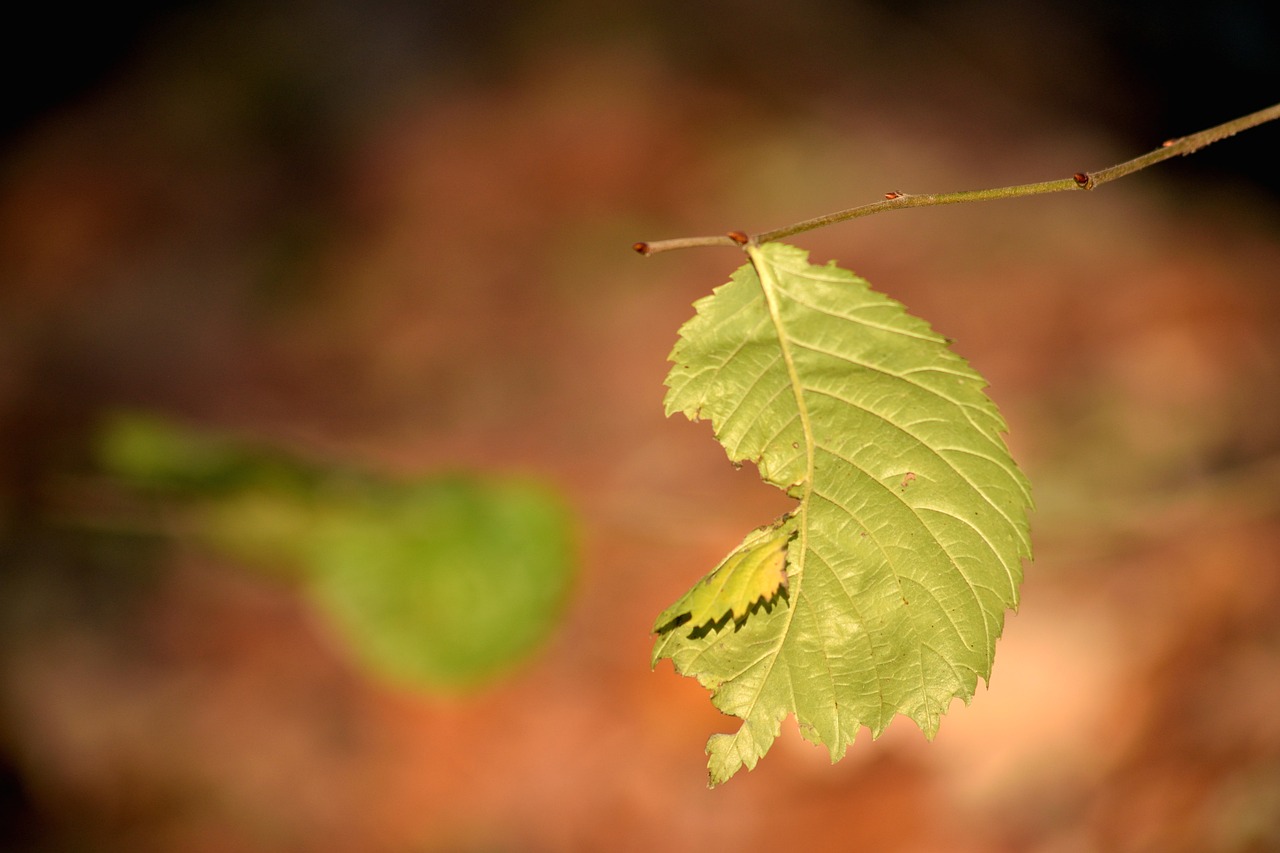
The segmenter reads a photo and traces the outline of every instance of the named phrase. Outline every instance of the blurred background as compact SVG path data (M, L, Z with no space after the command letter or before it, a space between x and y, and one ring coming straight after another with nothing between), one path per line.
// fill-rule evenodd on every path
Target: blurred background
M639 258L633 241L771 227L900 192L940 192L1052 179L1112 164L1278 100L1280 19L1273 3L1224 1L1176 13L1157 3L716 2L639 4L275 0L30 8L3 35L6 95L0 153L0 848L27 851L550 851L568 850L1265 851L1280 849L1280 222L1280 125L1263 127L1090 193L911 211L851 222L793 239L820 262L835 258L931 322L988 379L1038 503L1021 609L1009 619L989 688L952 708L933 743L901 719L877 742L865 735L835 767L789 723L763 763L713 792L705 788L705 738L734 728L696 683L649 664L652 618L788 500L728 463L707 427L661 416L666 357L692 302L726 279L742 258L718 248Z

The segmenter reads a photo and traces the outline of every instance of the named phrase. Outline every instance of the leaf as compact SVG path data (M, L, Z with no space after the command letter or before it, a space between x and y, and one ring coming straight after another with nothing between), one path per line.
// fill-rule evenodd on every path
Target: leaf
M788 581L785 565L787 547L795 532L794 518L788 514L775 523L759 528L748 535L740 545L684 596L660 615L655 623L654 632L662 634L688 624L696 631L709 625L716 627L731 617L737 623L744 621L752 608L759 604L768 604L780 590L785 590Z
M194 430L142 413L111 417L99 437L99 463L120 482L183 511L183 523L174 526L242 564L276 572L284 568L329 620L360 662L381 675L438 693L456 693L490 681L530 654L547 637L561 618L576 568L570 512L552 490L520 480L459 474L402 482L294 457L274 449L250 446L224 435Z
M457 693L489 682L523 660L546 639L562 617L573 575L574 556L568 510L547 488L519 481L496 481L456 475L349 497L315 511L307 539L297 542L308 589L364 663L388 677L440 693Z
M1005 423L983 391L985 383L929 326L852 274L833 265L810 266L805 252L782 243L746 247L751 262L699 303L672 351L665 410L709 420L732 462L753 461L763 479L796 497L795 532L785 556L789 583L784 605L753 611L741 623L702 633L670 631L658 637L654 653L709 688L716 707L743 720L735 734L714 734L707 745L712 786L755 764L769 750L787 713L795 715L804 738L827 747L833 762L842 757L861 725L877 737L897 714L907 715L931 738L953 698L971 699L979 677L988 679L1006 610L1017 605L1022 559L1031 556L1027 517L1031 504L1029 487L1003 443Z

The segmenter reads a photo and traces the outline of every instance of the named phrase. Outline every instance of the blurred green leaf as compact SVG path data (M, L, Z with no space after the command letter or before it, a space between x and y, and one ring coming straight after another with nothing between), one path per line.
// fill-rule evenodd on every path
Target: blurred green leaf
M292 458L280 453L189 430L146 415L114 417L103 431L100 449L102 466L128 484L177 502L185 509L190 535L243 563L268 568L288 567L367 667L396 680L440 691L467 689L499 675L545 640L560 618L573 578L575 561L571 515L555 492L535 483L458 474L403 483Z
M465 477L455 477L364 497L358 504L328 507L318 515L313 532L303 541L313 594L349 636L356 649L372 665L396 677L440 687L464 687L498 673L548 634L560 613L569 585L572 553L567 512L549 492L536 486L512 482L488 483Z

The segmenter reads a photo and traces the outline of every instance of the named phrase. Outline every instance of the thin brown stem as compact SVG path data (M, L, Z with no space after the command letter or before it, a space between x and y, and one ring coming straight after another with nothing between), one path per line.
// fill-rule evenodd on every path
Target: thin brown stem
M816 217L773 230L751 235L734 232L726 235L680 238L634 244L633 248L641 254L650 255L677 249L711 246L739 246L773 241L840 222L890 210L1012 198L1071 190L1090 190L1175 156L1187 155L1229 136L1280 117L1280 103L1194 134L1165 142L1161 147L1133 159L1093 172L1075 174L1069 178L1051 181L997 188L936 194L887 193L883 200Z

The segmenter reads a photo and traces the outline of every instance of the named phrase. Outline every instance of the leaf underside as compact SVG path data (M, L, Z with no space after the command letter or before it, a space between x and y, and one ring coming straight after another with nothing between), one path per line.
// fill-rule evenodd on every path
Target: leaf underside
M851 273L837 267L809 265L806 252L786 244L748 246L749 263L697 304L671 355L666 411L709 421L733 463L754 462L762 478L798 499L798 506L776 525L755 531L707 577L658 618L654 662L663 657L710 689L715 707L743 721L736 733L713 735L707 746L712 786L757 763L776 739L785 715L793 713L806 740L827 746L833 762L842 757L861 725L877 737L897 713L908 716L931 738L953 698L971 699L979 677L988 678L1006 610L1017 606L1023 559L1029 557L1029 486L1003 443L1004 421L983 390L985 383L928 325Z

